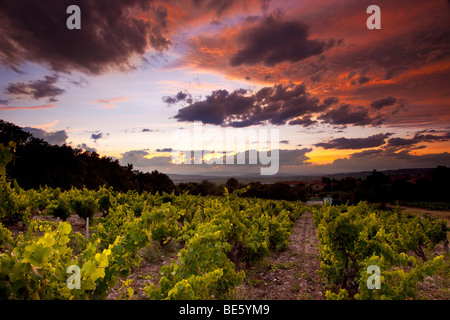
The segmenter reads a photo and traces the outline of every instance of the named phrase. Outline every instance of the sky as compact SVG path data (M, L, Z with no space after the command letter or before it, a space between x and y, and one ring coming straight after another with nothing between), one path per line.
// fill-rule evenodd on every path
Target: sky
M450 0L373 1L232 0L76 0L0 1L0 117L53 144L64 144L117 159L124 165L131 163L138 170L185 174L230 175L258 174L264 165L262 153L272 149L271 155L278 156L277 173L302 175L410 168L428 168L450 164ZM227 154L242 153L246 161L242 164L221 162L178 164L173 157L175 151L217 151L216 160L223 160ZM255 134L259 138L237 148L225 143L228 132L234 132L239 137ZM365 12L371 4L380 7L380 29L369 29L366 23L373 12ZM69 29L66 24L74 12L65 12L71 4L80 7L80 29ZM204 139L195 143L195 123L201 124ZM249 150L257 150L257 164L249 162Z

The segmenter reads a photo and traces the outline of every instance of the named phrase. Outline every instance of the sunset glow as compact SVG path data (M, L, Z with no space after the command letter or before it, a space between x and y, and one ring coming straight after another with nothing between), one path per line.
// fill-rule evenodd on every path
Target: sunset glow
M261 1L119 1L107 10L93 0L59 1L4 1L0 6L0 117L60 145L65 144L116 158L124 165L130 163L142 171L157 170L178 173L214 174L222 171L237 175L246 173L246 167L204 166L196 168L175 165L170 157L176 143L171 136L179 127L192 131L194 121L202 122L205 129L217 129L224 135L227 128L279 129L281 171L290 174L305 174L450 165L450 6L448 1L376 1L381 10L381 29L369 30L366 26L368 2L358 0L344 1ZM81 30L68 30L65 9L71 3L81 8ZM221 150L220 146L210 146L210 150ZM35 16L36 11L47 16Z

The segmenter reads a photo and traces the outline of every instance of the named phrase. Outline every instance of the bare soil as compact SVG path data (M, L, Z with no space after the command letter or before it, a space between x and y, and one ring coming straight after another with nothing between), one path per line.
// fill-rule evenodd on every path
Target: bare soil
M246 270L246 278L243 290L245 292L244 297L239 298L276 300L320 300L324 298L325 291L323 283L319 274L320 266L320 262L318 258L319 253L317 247L319 243L316 236L316 229L313 223L311 212L305 212L296 222L291 233L288 247L285 251L273 254L270 258L258 265Z

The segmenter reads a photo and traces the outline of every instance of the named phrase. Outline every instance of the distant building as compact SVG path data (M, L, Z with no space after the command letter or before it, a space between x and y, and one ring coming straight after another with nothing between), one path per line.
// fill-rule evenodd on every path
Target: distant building
M326 186L326 183L322 183L322 181L318 180L313 180L309 185L309 186L314 192L318 192L323 191Z

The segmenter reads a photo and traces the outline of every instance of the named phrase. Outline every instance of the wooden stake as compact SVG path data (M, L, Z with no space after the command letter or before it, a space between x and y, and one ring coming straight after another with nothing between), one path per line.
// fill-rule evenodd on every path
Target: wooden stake
M89 239L89 217L87 217L86 220L86 238Z

